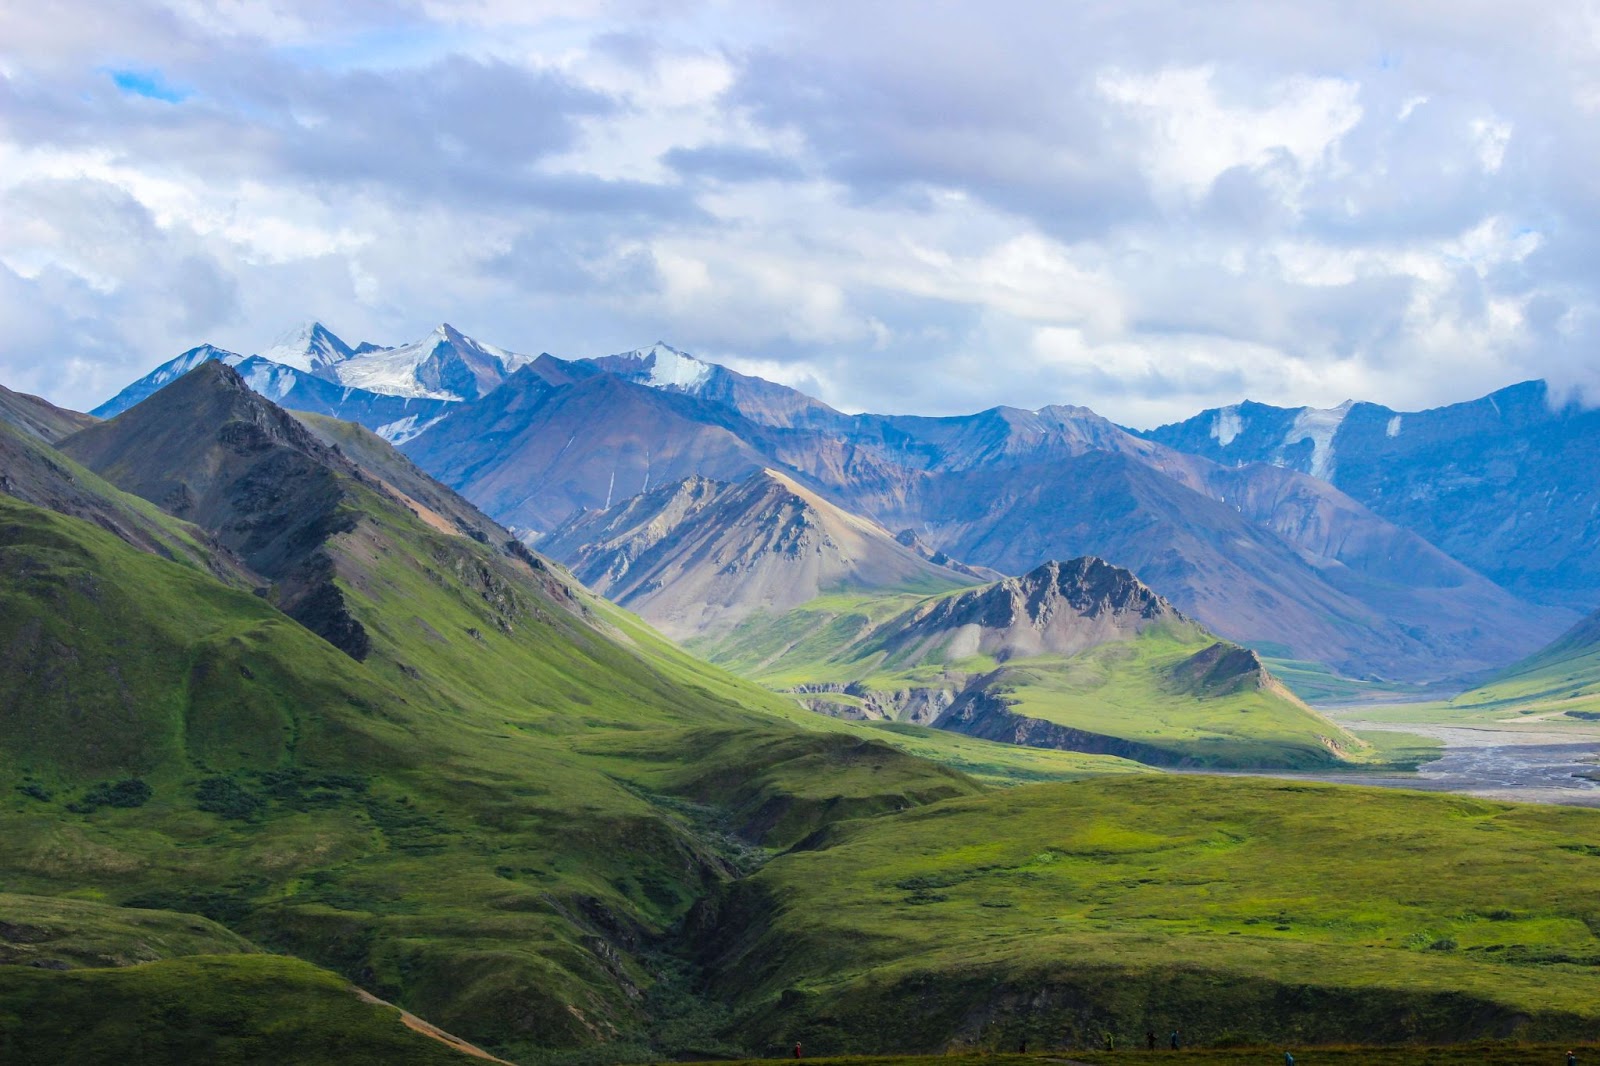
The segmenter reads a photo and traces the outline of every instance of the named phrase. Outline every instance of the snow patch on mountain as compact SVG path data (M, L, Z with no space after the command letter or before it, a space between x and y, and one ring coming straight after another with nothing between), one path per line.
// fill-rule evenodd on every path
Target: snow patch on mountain
M376 427L373 432L393 445L398 446L413 439L444 418L443 414L428 418L416 414Z
M1390 418L1386 426L1385 433L1388 438L1394 438L1399 436L1402 424L1402 416L1397 414Z
M1226 447L1242 432L1243 422L1237 405L1230 405L1217 411L1209 435L1218 441L1221 446Z
M1351 400L1347 400L1337 407L1329 409L1303 408L1296 416L1284 440L1286 446L1308 439L1313 443L1313 453L1309 473L1314 477L1327 481L1332 481L1334 466L1333 437L1355 403Z
M256 361L243 375L245 381L251 390L272 400L281 404L297 384L294 371L299 368L265 365L260 361Z

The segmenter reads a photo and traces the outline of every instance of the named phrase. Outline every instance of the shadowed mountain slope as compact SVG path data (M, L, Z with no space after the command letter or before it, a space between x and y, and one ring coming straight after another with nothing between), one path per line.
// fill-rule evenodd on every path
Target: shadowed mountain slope
M1469 402L1417 412L1401 412L1373 403L1350 403L1334 409L1282 408L1250 402L1208 411L1143 436L1226 465L1274 464L1320 476L1382 516L1412 531L1505 586L1536 601L1591 610L1600 602L1600 491L1589 474L1600 465L1600 412L1552 394L1546 382L1529 380Z
M96 422L93 416L58 407L39 397L13 391L0 385L0 422L8 424L28 435L49 444L54 444L61 439Z
M635 612L669 635L681 639L719 634L757 611L779 614L823 594L851 591L937 591L983 580L972 568L931 561L872 522L843 511L782 473L765 468L736 485L692 477L634 497L608 510L579 513L537 543L540 550L568 564L586 586Z
M238 373L221 362L207 361L133 409L62 441L61 450L126 491L139 495L171 514L210 530L252 569L273 581L272 598L283 610L356 659L366 656L371 641L364 628L348 613L325 542L356 531L367 479L353 463L325 446L295 420L250 390Z
M235 587L250 588L260 584L259 579L207 531L175 518L137 496L123 492L36 437L27 435L0 421L0 492L28 503L85 520L137 548L196 567Z
M695 475L718 480L738 480L767 465L760 449L747 438L760 435L760 428L689 396L650 389L604 373L552 383L534 367L526 367L482 401L457 412L403 449L424 469L473 500L503 524L540 531L550 530L582 508L606 509L616 501Z

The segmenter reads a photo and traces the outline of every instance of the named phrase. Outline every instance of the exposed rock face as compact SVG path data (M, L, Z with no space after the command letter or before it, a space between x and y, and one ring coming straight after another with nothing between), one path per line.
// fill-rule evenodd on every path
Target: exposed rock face
M737 482L764 468L779 470L841 507L891 529L915 530L906 546L933 563L959 557L981 577L1025 571L1046 560L1093 554L1136 571L1186 613L1227 638L1330 664L1346 674L1423 681L1484 672L1529 654L1600 600L1600 519L1587 471L1599 463L1600 413L1555 405L1543 383L1527 383L1457 407L1405 415L1360 402L1324 411L1243 404L1141 437L1081 407L999 408L959 417L847 415L789 388L706 363L663 345L593 361L515 356L443 328L425 342L396 349L342 348L313 329L276 363L196 349L151 376L144 388L210 357L237 360L255 388L290 405L355 418L406 448L420 465L524 536L550 531L582 509L604 509L687 476ZM1548 606L1533 608L1459 561Z
M540 550L568 564L591 589L638 613L669 635L680 638L720 634L757 611L779 614L827 592L851 590L939 590L973 582L971 570L939 565L910 550L875 524L837 508L789 476L764 469L735 485L694 477L658 488L607 510L579 514L538 542Z
M983 653L999 660L1048 654L1072 655L1107 642L1128 639L1154 624L1185 622L1180 612L1127 571L1090 556L1063 563L1049 562L1018 578L1010 578L970 591L933 600L887 626L881 645L896 664L912 664L936 653L946 661Z

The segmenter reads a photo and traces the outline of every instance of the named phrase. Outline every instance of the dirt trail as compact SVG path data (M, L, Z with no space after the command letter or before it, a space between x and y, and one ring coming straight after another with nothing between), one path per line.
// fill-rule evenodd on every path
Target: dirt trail
M364 1002L391 1007L399 1011L403 1024L414 1031L445 1044L467 1055L507 1066L515 1066L487 1052L388 1002L383 1000L360 988L354 988L355 995Z

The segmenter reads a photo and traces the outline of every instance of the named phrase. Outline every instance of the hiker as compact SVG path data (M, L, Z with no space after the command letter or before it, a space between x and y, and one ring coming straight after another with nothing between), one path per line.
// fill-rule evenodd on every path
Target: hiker
M1284 1053L1284 1066L1295 1066L1295 1061L1292 1053L1286 1050Z
M793 1050L793 1056L797 1061L803 1057L803 1050L801 1042L797 1041L794 1045Z
M1114 1035L1109 1031L1104 1035L1105 1051L1114 1051Z
M1170 1045L1170 1049L1175 1051L1180 1050L1180 1033L1178 1029L1174 1029L1170 1035L1169 1041Z
M1027 1054L1027 1041L1025 1037L1019 1041L1018 1054Z
M1157 1044L1157 1037L1155 1031L1152 1029L1147 1031L1147 1048L1151 1051L1155 1051Z
M1568 1050L1566 1057L1566 1066L1577 1066L1577 1059L1574 1050Z

